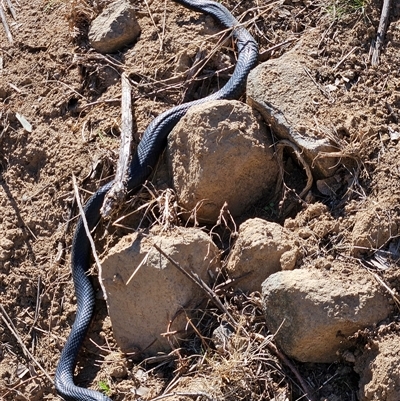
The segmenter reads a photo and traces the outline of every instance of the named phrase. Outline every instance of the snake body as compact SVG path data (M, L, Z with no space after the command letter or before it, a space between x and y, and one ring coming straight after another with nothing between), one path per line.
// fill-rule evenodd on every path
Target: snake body
M131 194L141 186L151 173L160 155L166 144L167 137L170 132L191 106L201 104L212 100L227 99L234 99L240 96L243 92L248 74L258 61L258 45L246 29L240 27L238 22L226 8L217 2L205 0L173 0L190 9L213 16L224 28L233 29L233 35L237 42L238 56L236 65L233 73L226 85L216 92L204 98L183 104L166 111L153 120L145 131L129 166L128 190ZM76 225L72 246L71 265L77 303L76 317L69 336L61 354L55 376L55 386L57 391L65 400L74 401L111 401L110 398L96 391L76 386L73 380L77 356L86 334L93 314L95 301L94 290L88 276L88 271L90 267L90 244L81 217ZM87 202L84 208L85 216L90 230L94 229L100 219L100 210L106 194L113 185L113 180L96 191Z

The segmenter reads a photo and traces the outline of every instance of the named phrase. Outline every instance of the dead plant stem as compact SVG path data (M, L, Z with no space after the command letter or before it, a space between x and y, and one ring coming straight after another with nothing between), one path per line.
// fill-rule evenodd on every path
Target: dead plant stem
M188 278L201 288L205 293L210 300L224 313L225 313L227 317L231 324L237 327L237 323L233 317L219 299L219 298L215 293L196 273L192 272L187 272L182 266L163 251L160 247L153 243L153 245L157 251L158 251L166 258L180 271Z
M102 267L98 256L96 250L95 246L89 227L86 219L85 214L80 198L79 190L76 182L76 178L73 173L72 177L75 196L79 211L87 236L91 246L93 256L95 260L98 270L100 276L103 268ZM104 297L106 300L106 291L100 279L99 281L100 285L103 291Z

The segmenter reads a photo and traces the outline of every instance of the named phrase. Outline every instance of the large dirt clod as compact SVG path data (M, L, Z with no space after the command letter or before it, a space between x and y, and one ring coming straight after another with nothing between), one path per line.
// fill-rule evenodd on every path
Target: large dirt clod
M390 312L390 305L387 297L383 295L376 281L368 276L349 275L347 282L343 280L343 276L317 270L298 269L298 270L277 272L266 279L262 286L262 292L267 324L270 331L276 334L275 338L282 350L288 355L302 362L331 363L338 359L338 351L345 349L351 344L346 338L354 334L357 330L374 325L387 317Z
M400 347L398 335L392 334L380 338L372 344L369 343L362 355L356 359L355 370L360 376L359 389L359 397L360 401L398 401L400 398L400 379L398 363L398 358L400 354Z
M269 276L274 273L281 270L290 270L294 268L299 255L299 249L298 242L293 234L288 230L276 223L266 221L259 218L246 220L240 227L238 237L230 253L226 268L231 277L237 278L249 273L249 275L243 278L238 282L237 287L246 292L260 291L262 282Z
M222 100L212 102L191 108L169 135L168 146L169 166L174 187L181 205L188 211L198 207L196 216L199 221L215 223L226 201L232 216L238 216L248 207L258 201L272 190L278 174L278 167L270 148L271 142L264 125L250 107L237 101Z
M115 339L123 352L142 351L140 356L153 355L158 352L171 352L171 345L188 333L187 317L194 307L199 305L205 296L202 290L191 281L170 262L156 250L153 244L157 244L161 249L183 267L198 274L200 278L207 282L209 281L208 271L219 266L219 254L217 248L202 230L191 228L177 228L171 231L158 233L152 232L147 236L137 233L124 237L108 254L102 263L101 279L107 292L107 302Z

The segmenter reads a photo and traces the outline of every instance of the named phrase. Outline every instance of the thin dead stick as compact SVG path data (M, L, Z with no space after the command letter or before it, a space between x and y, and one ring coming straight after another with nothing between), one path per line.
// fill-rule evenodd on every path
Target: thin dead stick
M384 0L380 21L376 38L371 44L370 50L369 54L371 58L371 65L376 67L379 63L379 58L386 32L389 19L390 9L390 0Z
M326 98L330 101L332 101L332 97L330 96L329 92L324 89L313 77L311 74L311 73L308 68L304 67L303 68L303 69L308 76L316 86Z
M195 79L200 72L204 64L202 64L202 60L204 60L205 56L205 52L201 50L198 50L196 54L195 59L192 65L188 71L187 70L186 82L190 82L185 91L183 96L184 102L189 99L188 98L188 94L191 94L197 81Z
M220 48L232 34L233 31L242 27L247 27L258 19L264 13L268 11L268 9L250 20L238 24L233 28L228 28L217 32L217 33L207 36L206 41L211 41L215 38L219 38L217 42L214 46L210 54L205 59L203 58L198 62L202 64L201 67L194 65L190 68L196 68L196 70L201 70L206 63L215 55ZM168 82L175 82L179 77L187 76L188 72L182 72L163 80L156 80L154 79L150 82L146 84L139 84L134 81L130 81L134 86L139 87L153 86L154 83L161 84L168 84ZM202 79L207 78L216 74L233 69L233 65L209 74L205 74ZM181 87L182 83L169 86L165 89L172 89ZM193 44L200 45L204 42L203 36L202 38L193 42ZM158 89L152 92L147 94L146 97L152 96L158 93ZM166 61L166 64L175 59L177 55L175 54L171 58ZM265 8L271 8L271 6L280 2L278 1L270 4ZM254 9L249 9L243 14L246 14ZM151 4L145 0L146 4ZM197 77L197 73L192 76ZM266 7L258 7L261 9ZM291 41L292 40L288 40L287 43ZM281 44L276 45L280 46ZM149 14L150 10L148 10Z
M358 49L358 47L356 46L354 47L339 61L333 69L334 72L354 51Z
M14 20L16 20L16 13L12 3L11 0L7 0L7 4L10 11L12 15Z
M272 51L273 51L294 41L298 40L298 38L292 38L277 44L263 51L259 54L259 61L266 61L270 56Z
M267 348L279 358L292 372L295 376L301 387L304 393L304 395L308 401L316 401L312 394L313 393L307 384L303 379L299 373L297 369L283 353L276 347L272 341L266 341L266 338L264 336L254 333L256 334L252 334L255 338L261 341L265 344Z
M210 300L224 313L225 313L228 318L232 324L236 327L237 323L233 317L219 299L215 293L196 273L192 272L187 272L182 266L163 251L160 247L153 243L154 248L158 251L166 258L180 271L188 278L201 288L205 293Z
M136 268L128 279L125 285L128 286L129 284L136 274L145 263L147 263L148 257L149 257L149 253L148 251L142 260Z
M132 88L128 78L124 72L121 77L122 79L122 91L121 112L122 116L121 135L121 140L118 160L114 182L112 187L106 196L101 211L102 216L105 217L109 216L114 209L125 199L126 193L126 184L128 176L128 171L131 154L132 132L132 113L131 94Z
M165 89L172 89L182 87L183 83L174 84L179 78L189 77L190 71L192 69L196 72L192 73L191 79L195 79L204 66L216 53L223 45L223 44L229 37L229 35L232 31L231 27L225 30L213 35L207 37L207 41L212 37L218 38L217 42L210 53L206 58L202 57L197 61L193 64L189 71L180 72L176 74L171 77L161 80L152 79L148 77L145 78L151 82L138 84L138 83L132 80L131 82L134 86L139 87L153 87L154 84L163 85ZM217 74L221 75L221 73L233 69L233 66L229 66L208 74L204 74L204 78L206 78ZM165 62L168 63L172 60L176 58L176 54ZM158 92L156 90L146 95L147 96L151 96ZM182 51L180 54L184 53ZM168 84L171 82L173 84Z
M21 381L17 381L15 385L12 386L14 387L8 387L7 385L7 390L6 392L1 394L3 398L1 399L5 400L7 396L12 394L13 392L15 395L15 392L20 395L23 394L17 390L20 387L26 386L28 383L34 381L35 377L34 376L30 376L28 379ZM28 398L24 397L25 400L29 400Z
M301 387L303 391L305 398L309 401L316 401L312 394L315 393L309 387L300 374L297 369L290 361L285 354L280 351L272 341L273 335L266 337L261 334L255 333L251 333L250 337L261 343L259 347L265 347L269 349L269 351L276 355L281 361L284 364L288 367L295 376ZM280 329L280 326L277 331L277 333Z
M163 49L163 45L165 38L165 34L166 18L166 14L167 2L168 1L164 0L164 9L163 16L162 29L160 41L161 42L160 45L159 52L161 53Z
M9 86L17 92L20 93L22 93L22 90L20 89L15 85L11 83L9 83Z
M4 28L6 32L7 37L11 45L13 42L13 38L7 22L5 14L0 4L0 15Z
M77 63L81 62L82 63L86 61L93 60L99 60L104 61L110 65L114 67L119 72L123 66L123 64L108 55L104 55L92 53L88 53L90 54L78 54L74 55L73 59L73 63Z
M90 107L101 104L105 104L112 103L120 102L121 99L117 98L112 98L114 99L107 99L91 102L81 106L78 106L77 111L80 112L81 112L87 108Z
M335 17L329 26L324 32L321 36L321 38L318 44L317 49L320 49L325 39L325 38L334 24L338 21L336 19Z
M392 297L398 308L400 308L400 301L396 294L376 273L372 272L368 269L366 269L375 279L375 280L387 290Z
M29 333L31 333L35 326L39 317L40 306L41 302L40 292L41 288L41 278L42 277L38 276L37 288L36 299L35 309L34 320L29 331Z
M72 177L75 196L81 218L89 241L91 246L93 256L95 260L98 270L100 276L101 276L102 268L100 261L98 257L93 239L86 219L85 214L80 198L79 190L76 182L76 178L73 173ZM107 298L107 294L101 280L98 281L102 289L105 300Z
M29 357L37 366L48 379L52 384L53 380L45 370L30 352L27 348L18 334L11 320L5 310L2 304L0 304L0 307L1 317L3 321L8 328L14 336L21 347L26 357Z
M51 83L58 83L63 85L74 93L81 98L87 101L87 98L78 92L69 85L68 84L63 82L64 81L56 80L46 80L41 82L44 84Z

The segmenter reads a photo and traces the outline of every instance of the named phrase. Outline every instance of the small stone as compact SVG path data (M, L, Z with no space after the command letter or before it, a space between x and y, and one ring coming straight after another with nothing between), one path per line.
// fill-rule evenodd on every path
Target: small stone
M136 389L132 389L132 391L136 396L140 397L144 397L148 394L150 393L150 388L149 388L145 386L140 386L140 387Z
M2 238L0 241L0 247L6 250L9 250L13 248L14 244L14 242L6 238Z
M354 363L356 359L355 360L355 355L351 352L349 350L345 350L342 354L342 358L347 362L350 363Z
M141 29L136 19L135 12L135 6L126 0L121 1L117 1L107 6L103 11L92 23L88 35L90 44L93 48L101 53L111 53L116 52L125 46L131 43L137 38L141 31Z
M110 376L114 378L122 378L126 377L127 373L127 371L126 366L122 365L118 365L120 366L113 366L109 371Z
M393 130L391 127L388 127L389 135L390 135L390 139L393 141L397 141L400 137L400 132L398 131Z
M316 183L318 189L322 194L326 196L335 197L336 195L336 191L338 191L343 184L341 179L340 176L336 175L325 179L317 180Z
M4 86L0 86L0 99L6 99L10 94L10 89Z

